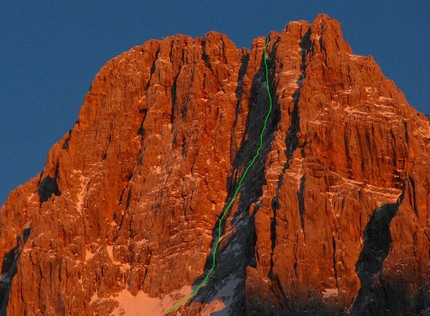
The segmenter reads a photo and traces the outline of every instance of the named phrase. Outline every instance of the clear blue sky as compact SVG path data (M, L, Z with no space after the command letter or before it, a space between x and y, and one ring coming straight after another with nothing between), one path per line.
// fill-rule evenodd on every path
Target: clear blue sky
M344 0L302 1L237 1L233 0L201 1L73 1L1 1L0 9L0 205L6 198L9 191L33 177L42 170L49 148L73 126L84 97L96 73L109 59L146 41L180 33L195 37L214 30L227 34L239 47L250 47L253 38L266 35L272 30L280 32L290 20L313 21L318 13L326 13L341 22L344 36L351 46L355 54L373 55L385 75L396 82L397 86L404 92L410 104L420 111L430 114L430 104L428 96L430 88L430 0L400 1L396 0L350 1Z

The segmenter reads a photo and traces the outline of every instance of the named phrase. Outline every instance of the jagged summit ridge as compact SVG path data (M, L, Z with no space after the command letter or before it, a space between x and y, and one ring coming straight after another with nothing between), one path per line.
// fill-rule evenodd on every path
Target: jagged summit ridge
M78 122L49 152L45 167L39 176L13 191L0 211L0 258L2 262L0 296L1 311L9 315L30 314L145 314L161 315L197 285L208 267L218 218L257 147L263 116L269 106L262 62L265 37L255 39L250 50L238 48L223 34L212 32L195 39L181 35L149 41L109 61L96 76L80 110ZM238 198L227 218L214 272L209 282L193 300L179 310L184 315L208 315L213 312L229 315L298 315L302 312L340 314L391 311L418 313L428 304L429 238L429 121L411 107L393 82L384 77L373 58L354 55L344 39L338 22L325 15L319 15L312 24L303 21L292 22L280 33L270 32L267 60L274 107L259 159L249 173Z

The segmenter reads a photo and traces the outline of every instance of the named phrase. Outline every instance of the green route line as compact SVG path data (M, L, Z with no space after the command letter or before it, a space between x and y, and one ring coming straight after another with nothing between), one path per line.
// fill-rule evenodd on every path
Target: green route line
M259 147L256 152L254 156L242 175L236 189L232 199L231 200L224 209L221 217L218 223L218 237L216 242L214 248L212 255L212 265L206 275L204 279L190 295L174 305L171 309L166 312L166 315L171 313L177 308L188 301L195 296L202 286L206 284L216 265L216 254L222 235L222 224L227 212L231 207L235 201L238 194L241 188L244 179L249 170L253 165L258 157L263 145L263 135L266 129L267 123L270 115L272 111L272 105L273 101L270 93L268 68L266 58L266 50L269 43L269 39L267 39L264 48L264 58L263 58L265 67L266 85L270 104L269 109L266 116L264 120L264 125L262 129L259 137L260 141Z

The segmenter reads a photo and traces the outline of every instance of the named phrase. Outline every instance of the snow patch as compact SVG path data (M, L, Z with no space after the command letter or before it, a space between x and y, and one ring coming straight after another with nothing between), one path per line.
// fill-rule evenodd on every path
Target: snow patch
M85 259L87 261L91 260L95 255L95 253L92 253L88 250L86 250L86 254Z
M10 281L10 277L8 272L1 274L0 278L0 282L5 283L9 283Z
M346 112L350 114L355 114L368 115L369 113L355 109L352 107L348 106L343 110Z
M350 187L350 190L355 187L356 188L360 188L360 190L366 194L369 194L372 198L372 200L376 201L378 207L384 204L391 204L396 203L402 191L400 189L380 187L375 186L361 182L349 179L342 178L343 185L335 185L331 187L336 191L336 189L341 187L346 184Z
M227 307L221 299L216 299L218 300L213 301L203 309L200 315L203 316L211 316L214 312L225 311L225 315L228 315L226 308ZM216 314L220 315L219 313Z
M76 195L76 199L75 206L78 213L82 215L82 210L84 205L84 201L87 191L87 186L90 181L90 178L83 176L81 170L72 170L70 176L71 177L79 177L80 186L79 190Z
M350 54L346 54L348 55L350 60L356 61L361 59L365 56Z
M131 267L130 264L126 263L122 263L124 264L120 264L119 267L122 272L124 272L131 271Z
M135 297L129 291L125 289L119 292L117 297L111 298L119 302L119 306L112 312L111 316L130 316L163 315L178 302L192 293L192 288L189 286L185 286L178 290L162 298L151 298L140 290Z
M232 253L234 257L235 256L239 255L242 251L242 248L240 244L236 242L237 243L232 243L228 246L227 247L225 251L229 253Z
M314 121L309 121L308 124L321 125L326 125L324 124L328 121L312 120Z
M234 291L240 282L240 278L230 277L226 283L220 287L213 299L201 312L201 316L210 316L213 312L217 311L217 312L221 311L224 313L217 313L217 315L229 315L229 308L233 302L234 296Z
M323 290L322 293L323 296L321 297L324 299L326 299L330 297L337 297L338 295L338 289L336 288L327 288Z
M299 72L295 70L288 70L286 71L282 71L281 74L285 76L297 76L298 73L299 75Z
M112 262L115 262L113 255L113 247L111 246L106 246L106 249L109 256Z
M365 87L366 92L369 93L373 93L377 90L373 87Z
M351 87L350 89L340 90L338 91L339 95L347 95L351 93L352 89Z
M30 202L35 195L36 194L32 193L27 197L27 203Z

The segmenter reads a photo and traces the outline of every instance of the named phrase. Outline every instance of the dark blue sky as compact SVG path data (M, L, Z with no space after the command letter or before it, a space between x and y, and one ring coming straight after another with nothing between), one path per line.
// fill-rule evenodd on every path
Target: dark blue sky
M404 92L410 104L420 111L430 113L429 95L430 87L430 0L399 1L395 0L377 1L348 1L344 0L302 1L201 1L75 1L27 1L23 4L19 1L3 1L0 5L0 160L0 204L5 200L9 191L33 177L42 170L49 148L73 126L84 97L96 73L108 60L129 49L146 41L180 33L195 37L214 30L227 34L239 47L250 47L253 38L266 35L272 30L280 32L290 20L313 21L318 13L326 13L341 23L344 36L351 46L355 54L373 55L385 75L396 82L397 86Z

